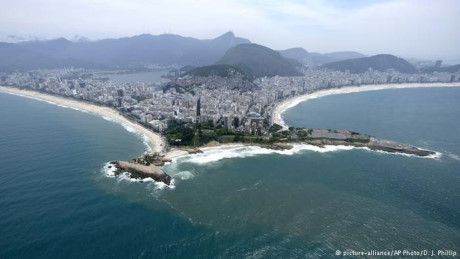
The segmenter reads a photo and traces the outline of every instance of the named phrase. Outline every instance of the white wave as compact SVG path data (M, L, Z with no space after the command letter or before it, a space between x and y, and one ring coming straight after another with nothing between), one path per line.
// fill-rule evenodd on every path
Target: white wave
M187 162L199 164L203 164L229 158L239 158L250 157L258 155L271 154L292 155L298 153L302 151L310 151L322 153L334 152L353 149L355 147L349 146L334 146L330 145L322 147L315 146L306 144L297 144L299 145L294 145L292 149L286 150L275 150L254 146L240 147L233 149L227 149L221 150L217 149L213 150L205 151L199 154L195 154L179 158L175 161L182 162Z
M101 171L102 171L105 176L113 178L114 176L115 178L115 175L116 167L111 164L109 163L111 162L109 162L105 164Z
M142 134L140 135L142 135L143 143L146 148L146 149L144 153L145 154L153 153L152 152L152 147L150 143L151 143L150 140L146 135Z
M111 122L117 122L115 120L109 117L105 116L101 116L103 119Z
M173 161L173 164L178 163L186 162L198 164L205 164L231 158L240 158L251 157L259 155L273 154L288 155L293 155L302 152L308 151L322 153L345 151L356 149L367 150L367 151L390 155L400 155L408 157L426 158L439 160L443 154L439 152L435 152L435 154L423 157L415 155L402 153L397 153L382 151L378 151L372 150L366 147L357 147L341 145L336 146L334 145L327 145L322 147L306 144L295 144L292 149L286 150L275 150L254 146L248 146L231 149L217 149L204 151L203 153L188 155L179 158ZM179 175L180 178L183 175Z
M440 160L443 154L440 152L432 151L436 153L431 155L425 156L420 156L412 154L409 154L397 152L390 152L379 150L372 150L366 147L361 147L358 149L363 149L370 152L378 153L388 155L398 155L407 157L418 158L424 158L431 159Z
M129 132L133 133L140 134L136 129L128 125L123 123L122 126Z
M153 184L155 188L156 189L160 190L167 189L171 189L169 190L175 189L175 182L173 178L170 183L170 185L164 184L166 183L154 181Z
M181 171L181 172L173 174L171 174L171 177L178 178L182 180L186 180L194 178L195 176L192 172L188 171Z

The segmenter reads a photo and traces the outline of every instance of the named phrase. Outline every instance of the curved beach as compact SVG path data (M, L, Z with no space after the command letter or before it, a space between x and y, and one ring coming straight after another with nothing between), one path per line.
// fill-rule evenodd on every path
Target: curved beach
M48 102L53 104L75 109L94 114L115 122L127 127L134 129L136 133L141 134L147 141L149 147L149 151L153 153L157 152L164 153L166 147L164 138L158 133L156 133L136 123L131 121L119 114L116 110L106 107L99 106L88 103L57 96L31 91L8 87L0 86L0 92L3 92Z
M302 102L313 99L330 95L361 92L368 91L390 89L414 88L431 87L460 87L460 82L453 82L451 83L422 83L400 84L386 84L372 85L350 86L345 86L341 88L321 90L316 92L297 96L287 99L277 104L273 111L272 116L272 122L281 125L284 129L288 128L281 115L287 110L297 105Z

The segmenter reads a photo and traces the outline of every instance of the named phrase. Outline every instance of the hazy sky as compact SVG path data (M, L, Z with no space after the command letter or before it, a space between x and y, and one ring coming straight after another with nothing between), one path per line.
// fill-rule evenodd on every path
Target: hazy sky
M428 58L443 58L460 59L460 0L396 0L392 1L336 0L315 1L311 0L255 0L251 1L235 0L39 0L0 0L0 40L7 41L9 35L28 37L52 38L61 37L71 38L77 34L94 39L130 36L144 33L157 34L170 33L199 38L212 38L231 30L238 36L247 38L254 42L276 49L283 49L293 47L304 47L307 51L326 52L345 50L354 50L367 54L390 53L405 57Z

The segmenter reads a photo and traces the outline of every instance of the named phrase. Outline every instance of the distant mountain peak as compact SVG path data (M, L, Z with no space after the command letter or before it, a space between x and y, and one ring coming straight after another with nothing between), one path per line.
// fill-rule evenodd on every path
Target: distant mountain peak
M82 36L78 35L75 35L74 37L70 39L70 41L75 42L87 42L92 41L87 37Z
M304 53L308 53L308 51L301 47L296 47L288 49L284 50L286 51L295 51Z
M215 40L220 41L218 40L227 41L234 39L235 38L235 34L231 31L229 31L214 39Z

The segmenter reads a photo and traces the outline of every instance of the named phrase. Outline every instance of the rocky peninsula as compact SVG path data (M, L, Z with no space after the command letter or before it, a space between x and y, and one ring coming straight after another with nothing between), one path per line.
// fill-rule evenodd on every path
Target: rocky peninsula
M435 155L433 151L425 150L409 145L377 138L346 130L315 129L287 127L280 114L297 103L312 98L319 97L324 95L313 96L309 95L298 97L302 99L289 100L280 104L275 110L273 115L275 124L265 134L248 134L228 131L221 126L213 126L202 123L196 123L192 125L177 125L162 135L153 132L139 124L128 119L114 109L99 106L58 96L6 87L0 87L0 91L40 100L90 113L96 114L128 127L145 136L148 141L152 151L142 157L136 158L129 162L123 161L114 161L108 166L116 168L115 174L126 172L130 173L131 177L141 180L147 178L170 185L172 178L159 167L179 156L201 153L208 148L209 143L214 143L214 148L231 148L245 146L257 146L268 149L281 150L292 149L295 144L307 144L320 147L329 146L349 146L367 148L372 150L413 155L424 157ZM360 90L378 90L360 87ZM330 90L325 95L337 93ZM355 92L352 88L345 90ZM418 84L412 87L423 87Z
M214 142L198 147L176 147L164 155L156 154L147 154L142 157L134 159L130 162L118 161L110 163L117 168L115 175L124 172L129 172L132 178L141 179L150 178L168 185L171 183L171 177L159 167L172 160L179 157L194 154L200 154L211 148L215 149L240 148L246 146L258 146L262 148L277 150L287 150L292 149L294 145L305 144L321 147L332 146L349 146L361 148L367 148L374 151L382 151L392 153L397 153L425 157L434 156L435 152L418 148L414 146L402 143L380 139L370 136L347 130L315 129L290 127L288 130L280 130L255 141L250 138L245 142L222 143ZM275 124L275 127L282 127ZM239 140L244 139L239 136Z

